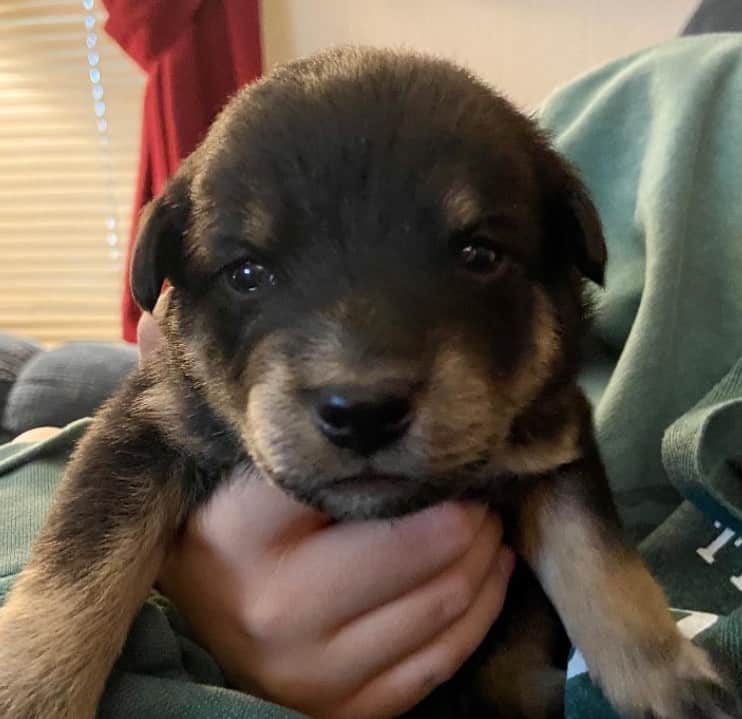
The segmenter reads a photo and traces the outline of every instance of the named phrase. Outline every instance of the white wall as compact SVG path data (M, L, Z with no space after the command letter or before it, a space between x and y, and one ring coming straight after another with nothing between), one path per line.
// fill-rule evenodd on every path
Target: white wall
M523 107L532 108L553 89L596 65L677 35L699 0L262 0L262 20L266 69L277 63L308 54L331 45L357 43L396 47L405 46L444 55L467 65Z

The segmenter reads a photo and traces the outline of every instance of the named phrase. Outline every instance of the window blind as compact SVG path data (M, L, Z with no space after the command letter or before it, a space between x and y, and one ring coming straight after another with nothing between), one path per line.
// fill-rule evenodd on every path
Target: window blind
M0 330L31 338L50 345L73 340L112 340L120 338L119 310L122 269L128 235L137 163L144 74L103 31L105 16L100 0L1 0L0 5Z

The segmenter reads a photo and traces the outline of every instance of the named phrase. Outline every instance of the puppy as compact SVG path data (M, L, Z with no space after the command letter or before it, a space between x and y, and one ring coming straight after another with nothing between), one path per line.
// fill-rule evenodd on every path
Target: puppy
M338 50L287 65L235 96L162 195L144 212L132 267L132 288L139 305L150 311L166 278L174 288L162 326L168 341L153 364L135 373L99 413L74 456L30 557L0 613L0 716L10 719L92 719L107 677L122 647L130 624L151 588L165 553L188 513L208 499L229 468L241 463L294 497L340 520L398 516L446 499L470 497L489 502L505 516L511 540L527 566L513 582L508 610L466 669L409 715L455 719L560 715L566 633L584 655L591 674L623 717L718 719L729 716L715 698L718 675L703 652L678 635L661 591L621 535L593 435L589 408L575 382L580 340L587 325L586 279L601 284L607 256L598 215L577 175L529 121L467 72L441 60L379 51Z

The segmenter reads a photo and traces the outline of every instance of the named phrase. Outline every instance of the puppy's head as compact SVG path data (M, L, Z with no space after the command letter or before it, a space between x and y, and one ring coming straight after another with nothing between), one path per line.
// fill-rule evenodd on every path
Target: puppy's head
M575 458L578 430L562 388L571 386L583 316L583 278L602 282L605 248L597 214L578 178L525 117L465 71L441 60L376 51L340 50L286 66L236 96L163 194L145 213L132 268L133 295L146 310L153 306L164 278L174 285L168 321L171 348L212 405L239 431L252 458L271 482L334 516L384 516L410 511L444 498L466 494L507 475L542 471Z

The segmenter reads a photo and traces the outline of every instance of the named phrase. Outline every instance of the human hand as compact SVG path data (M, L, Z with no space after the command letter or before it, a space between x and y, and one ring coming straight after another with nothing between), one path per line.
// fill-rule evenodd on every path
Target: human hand
M256 477L233 476L206 505L190 518L181 540L168 557L159 584L189 621L198 639L220 663L231 685L320 719L391 719L412 707L457 670L479 644L500 611L514 560L512 552L501 544L501 523L481 506L445 504L400 520L334 524Z

